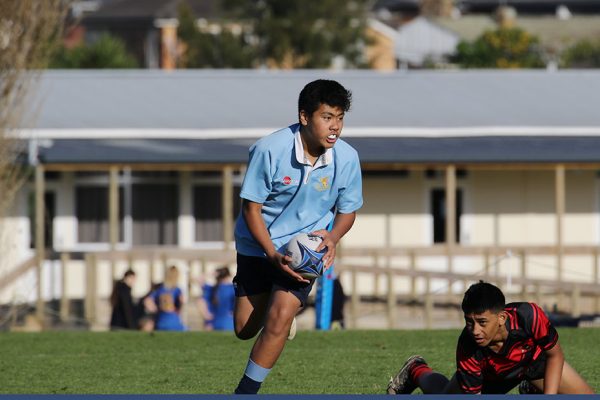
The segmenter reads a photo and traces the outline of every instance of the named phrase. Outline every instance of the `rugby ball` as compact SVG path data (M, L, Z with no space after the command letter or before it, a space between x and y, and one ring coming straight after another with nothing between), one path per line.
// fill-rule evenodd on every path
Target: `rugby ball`
M322 241L321 237L309 235L305 233L300 233L292 238L287 245L285 255L291 257L290 268L306 279L314 279L322 275L324 267L322 258L327 251L326 247L317 253L316 249Z

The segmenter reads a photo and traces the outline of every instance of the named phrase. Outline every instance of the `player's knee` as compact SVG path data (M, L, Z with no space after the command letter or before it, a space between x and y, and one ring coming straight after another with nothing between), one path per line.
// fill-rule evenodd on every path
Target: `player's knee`
M243 331L237 331L236 329L235 333L236 337L241 340L248 340L253 338L254 336L242 330Z
M234 332L237 338L241 340L248 340L253 338L256 334L256 332L250 331L247 327L239 328L236 326L234 330Z
M287 336L289 333L289 328L290 327L285 324L279 323L273 323L275 324L270 324L266 326L265 327L265 333L271 336L280 337Z
M278 337L286 337L289 333L290 328L293 316L283 315L278 315L273 318L270 318L264 328L266 333Z
M248 323L242 323L235 321L234 324L234 332L237 338L241 340L247 340L251 339L256 336L260 328L261 327L257 328Z

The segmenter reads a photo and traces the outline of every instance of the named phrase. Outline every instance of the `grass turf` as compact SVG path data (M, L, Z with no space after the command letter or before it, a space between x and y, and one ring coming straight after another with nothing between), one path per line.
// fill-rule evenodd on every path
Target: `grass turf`
M0 394L169 394L174 393L231 394L243 372L253 341L239 341L230 333L213 332L161 333L150 334L138 332L46 332L42 333L0 333ZM453 372L457 330L429 331L351 331L301 331L294 341L288 342L282 355L261 389L261 394L383 394L390 375L395 374L406 358L413 354L422 354L434 369L448 375ZM596 329L560 329L560 339L567 361L577 369L596 391L600 386L600 366L597 361L600 355L597 345L600 332Z

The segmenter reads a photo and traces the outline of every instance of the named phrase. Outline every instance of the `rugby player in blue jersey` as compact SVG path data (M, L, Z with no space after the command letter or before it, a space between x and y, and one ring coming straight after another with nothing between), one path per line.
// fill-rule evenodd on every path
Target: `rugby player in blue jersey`
M594 392L585 381L565 360L558 338L558 333L540 307L534 303L522 302L505 304L505 298L500 289L491 284L481 281L469 287L464 296L462 306L466 325L459 338L456 353L457 371L450 380L441 374L433 371L421 356L413 356L408 359L396 376L391 379L388 385L388 394L409 394L418 387L426 394L466 393L471 394L505 394L518 385L521 394L590 394Z
M242 211L236 222L235 235L237 255L237 272L234 282L236 297L234 316L235 333L238 338L245 340L258 336L253 347L242 378L234 392L238 394L255 394L283 351L286 340L295 335L295 316L304 305L314 282L303 278L289 267L290 258L284 255L285 246L292 237L301 232L313 233L324 239L316 251L328 248L323 258L325 269L333 264L338 241L349 231L355 221L355 212L363 205L360 164L357 152L340 138L345 114L351 106L351 93L335 80L316 80L306 85L299 94L298 107L299 122L260 139L250 149L250 157L240 196L243 200Z

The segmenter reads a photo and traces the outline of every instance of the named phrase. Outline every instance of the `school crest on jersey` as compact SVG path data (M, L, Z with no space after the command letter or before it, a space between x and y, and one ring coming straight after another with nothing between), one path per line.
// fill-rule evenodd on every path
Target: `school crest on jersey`
M316 190L319 191L324 191L328 189L329 189L330 185L328 176L324 177L319 178L318 182L313 185Z

